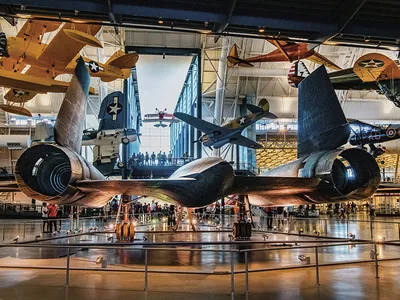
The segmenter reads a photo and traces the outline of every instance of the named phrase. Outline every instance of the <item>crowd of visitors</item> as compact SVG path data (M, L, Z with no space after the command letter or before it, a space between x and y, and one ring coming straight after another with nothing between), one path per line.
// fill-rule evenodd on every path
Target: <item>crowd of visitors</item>
M138 152L140 153L134 153L130 159L128 160L128 164L131 168L135 166L163 166L172 165L173 160L173 156L171 150L167 155L165 152L161 152L161 151L157 154L155 154L154 150L150 155L148 152L144 153Z

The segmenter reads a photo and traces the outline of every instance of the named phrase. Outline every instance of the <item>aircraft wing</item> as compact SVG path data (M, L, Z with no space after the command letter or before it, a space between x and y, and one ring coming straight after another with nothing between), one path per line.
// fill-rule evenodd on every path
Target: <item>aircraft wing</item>
M40 37L42 33L46 33L54 31L62 24L62 22L37 20L31 19L33 20L27 20L19 32L18 31L17 37L26 39L27 44L31 42L35 43L39 43L41 41Z
M93 36L97 34L101 27L100 25L72 24L65 24L62 28L57 34L50 42L38 58L38 64L51 66L51 65L55 65L56 69L64 69L76 56L82 49L87 44L73 38L64 31L69 30L79 31L85 33L89 33ZM55 76L59 75L56 72Z
M240 136L240 137L235 140L234 138L231 142L233 144L234 144L246 147L256 149L260 149L264 147L260 144L254 141L243 136Z
M309 60L318 64L325 65L325 66L335 70L341 70L341 68L330 60L324 56L316 52L314 54L306 58Z
M207 134L212 134L215 132L220 132L220 134L227 134L231 132L229 129L210 123L192 116L184 113L175 112L177 113L174 113L174 116L186 123Z
M182 191L188 183L197 181L193 178L182 178L178 179L152 179L130 180L84 180L77 182L77 188L86 193L102 193L118 195L119 194L124 194L146 196L152 197L169 202L174 202L180 196Z
M304 202L314 203L316 201L324 199L324 196L320 193L316 189L320 181L319 179L313 178L283 177L251 176L236 176L234 184L230 193L235 194L248 195L251 204L261 206L272 205L286 205L289 203L293 204L295 203L304 204Z

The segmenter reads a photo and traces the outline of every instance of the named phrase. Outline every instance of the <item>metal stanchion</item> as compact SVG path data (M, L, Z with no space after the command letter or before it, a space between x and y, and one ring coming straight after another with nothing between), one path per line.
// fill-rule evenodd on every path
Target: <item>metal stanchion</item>
M400 239L400 223L396 223L398 224L398 231L399 241Z
M349 231L349 220L347 216L346 225L346 231L347 229L346 237L348 237Z
M373 226L372 217L370 220L370 229L371 241L373 238Z
M25 240L26 230L26 224L24 221L23 226L23 237Z
M246 296L248 295L249 291L249 286L248 269L248 253L246 250L245 255L245 289L246 287L245 292Z
M146 248L145 253L145 270L144 287L144 291L147 291L148 289L148 251Z
M70 259L70 249L68 246L67 251L67 259L66 274L66 285L64 286L68 287L69 285L69 275Z
M378 279L379 277L378 266L379 268L378 264L378 260L377 245L378 244L374 243L374 250L375 254L374 252L375 268L376 273L375 276L376 274L375 278Z
M328 233L327 219L323 220L325 221L325 235L329 234Z
M2 239L4 242L5 238L5 228L6 224L3 224L3 230Z
M231 252L231 297L233 300L235 296L234 285L234 252Z
M318 249L319 248L315 247L315 255L316 263L315 262L316 269L316 277L317 285L320 285L319 278L319 269L318 254Z

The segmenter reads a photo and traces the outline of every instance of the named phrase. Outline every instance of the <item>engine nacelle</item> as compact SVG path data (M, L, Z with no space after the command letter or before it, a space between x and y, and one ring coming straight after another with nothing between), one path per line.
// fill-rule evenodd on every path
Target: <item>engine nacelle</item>
M76 181L85 179L100 180L105 180L104 176L94 167L90 164L82 157L69 149L56 145L38 145L30 148L25 151L18 160L15 171L16 180L22 192L29 197L42 201L50 201L54 203L70 204L75 202L86 195L73 186Z
M380 170L375 160L370 154L363 150L355 148L350 149L326 151L312 154L303 161L303 166L299 171L299 177L316 177L321 179L318 189L335 200L347 199L357 200L369 197L375 192L379 185L380 181Z

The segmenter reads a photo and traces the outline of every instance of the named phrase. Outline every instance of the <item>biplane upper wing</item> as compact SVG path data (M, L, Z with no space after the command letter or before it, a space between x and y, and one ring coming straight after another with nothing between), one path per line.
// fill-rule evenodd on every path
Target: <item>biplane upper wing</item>
M306 59L316 63L319 64L324 65L329 68L336 70L341 70L341 68L330 60L324 56L316 52L314 54L306 58Z
M62 23L61 22L53 21L45 21L32 19L25 22L25 23L19 32L18 31L17 37L22 38L24 38L29 44L29 42L40 43L41 41L41 36L45 33L51 32L54 31L59 28L59 27Z
M356 62L353 68L354 73L364 82L374 82L382 80L396 79L400 78L400 70L396 63L390 58L382 54L378 53L369 53L359 58Z
M81 42L71 36L71 34L67 34L64 30L77 31L87 33L93 36L97 34L101 27L100 25L74 24L65 24L62 28L50 42L48 46L44 50L38 58L37 60L40 65L49 65L49 67L53 65L55 66L55 69L65 69L67 65L71 62L87 43ZM59 74L56 73L52 76L56 76Z

